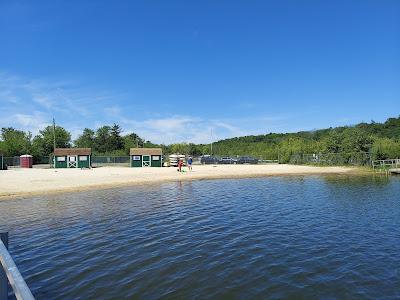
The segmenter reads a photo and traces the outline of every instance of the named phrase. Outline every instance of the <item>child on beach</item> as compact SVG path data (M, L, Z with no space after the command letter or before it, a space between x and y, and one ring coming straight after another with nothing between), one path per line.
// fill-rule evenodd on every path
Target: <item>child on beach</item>
M187 161L188 170L191 171L192 169L192 165L193 161L192 157L189 157L189 159Z
M182 172L183 160L181 159L179 159L178 164L178 171L181 172Z

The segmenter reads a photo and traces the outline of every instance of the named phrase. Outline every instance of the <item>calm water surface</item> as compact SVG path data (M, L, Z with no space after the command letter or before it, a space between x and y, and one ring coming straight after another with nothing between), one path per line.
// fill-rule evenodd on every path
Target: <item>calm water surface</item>
M146 299L162 298L169 299L187 298L242 299L286 298L299 299L321 298L338 299L400 299L400 178L346 177L310 177L279 177L252 179L201 181L161 184L151 187L136 187L31 198L0 202L0 230L10 231L10 251L37 299L118 299L123 298Z

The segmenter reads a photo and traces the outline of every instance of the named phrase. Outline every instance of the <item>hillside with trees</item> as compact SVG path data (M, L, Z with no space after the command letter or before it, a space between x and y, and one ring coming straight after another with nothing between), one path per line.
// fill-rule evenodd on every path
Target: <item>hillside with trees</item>
M118 124L106 125L96 129L85 128L76 140L72 140L70 132L63 127L55 126L56 147L91 147L95 155L108 155L125 156L129 154L129 149L133 147L162 147L165 154L174 153L179 153L197 156L205 154L210 154L222 156L252 156L264 159L277 159L281 162L290 162L295 155L312 154L344 154L350 157L360 153L366 153L373 159L400 158L400 117L387 119L384 123L361 123L356 125L293 133L271 133L263 135L238 137L223 140L213 143L213 153L211 153L211 144L187 144L183 143L167 145L158 145L145 140L135 133L122 134L123 130ZM51 155L53 148L53 127L49 126L39 131L37 135L33 137L31 133L12 128L2 128L0 136L0 152L7 157L17 156L28 153L33 155L36 160Z
M389 118L385 123L361 123L354 126L348 126L309 131L282 134L270 133L265 135L249 136L228 139L219 141L214 144L214 153L222 155L251 155L267 159L279 159L283 162L289 162L290 158L295 154L341 153L345 153L349 154L362 152L371 154L372 158L377 159L393 158L400 157L400 117L398 118Z

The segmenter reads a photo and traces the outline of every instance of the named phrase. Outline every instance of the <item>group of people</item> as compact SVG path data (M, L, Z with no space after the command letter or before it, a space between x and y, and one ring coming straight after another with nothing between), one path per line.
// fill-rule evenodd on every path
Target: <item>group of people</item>
M187 164L188 170L191 171L192 171L192 165L193 161L192 157L189 157L186 164ZM184 164L184 163L183 159L179 159L178 164L178 171L181 172L182 172L182 168Z

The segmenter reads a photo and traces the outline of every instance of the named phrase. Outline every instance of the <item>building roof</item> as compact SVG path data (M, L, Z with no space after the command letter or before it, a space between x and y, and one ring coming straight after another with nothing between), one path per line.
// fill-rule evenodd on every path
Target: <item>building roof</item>
M91 155L91 148L56 148L54 152L54 155L57 156L78 155Z
M162 155L162 148L131 148L130 151L130 155Z

